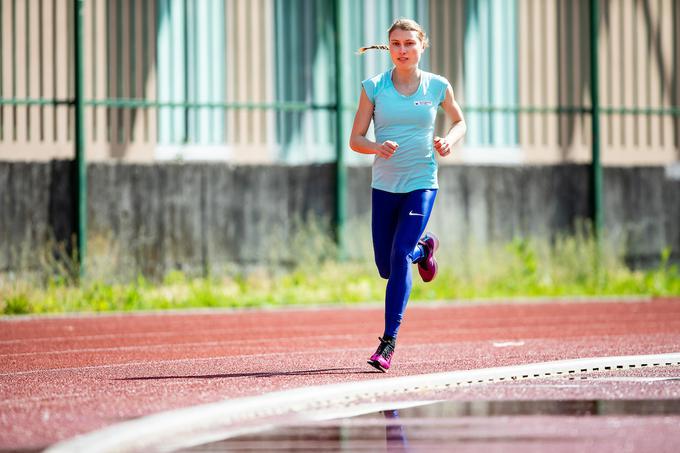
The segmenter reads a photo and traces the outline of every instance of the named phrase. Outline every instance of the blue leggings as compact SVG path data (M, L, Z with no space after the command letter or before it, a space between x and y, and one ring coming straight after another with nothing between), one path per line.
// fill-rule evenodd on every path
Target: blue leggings
M412 273L411 264L422 258L424 254L423 248L417 244L429 220L437 193L436 189L417 190L407 193L394 193L372 189L372 234L375 260L380 276L388 280L385 301L385 325L384 336L396 337L410 295L412 284Z

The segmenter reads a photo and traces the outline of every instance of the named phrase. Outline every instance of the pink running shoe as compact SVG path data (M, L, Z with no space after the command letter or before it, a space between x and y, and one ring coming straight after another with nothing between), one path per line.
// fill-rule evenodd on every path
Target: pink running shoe
M427 231L419 241L418 244L422 245L425 251L425 255L418 263L418 270L421 277L424 282L430 282L436 277L438 269L437 262L434 255L439 246L439 241L435 234Z
M381 343L375 353L372 355L367 363L379 370L385 372L391 367L391 360L394 353L395 345L395 339L391 337L386 337L384 338L379 338Z

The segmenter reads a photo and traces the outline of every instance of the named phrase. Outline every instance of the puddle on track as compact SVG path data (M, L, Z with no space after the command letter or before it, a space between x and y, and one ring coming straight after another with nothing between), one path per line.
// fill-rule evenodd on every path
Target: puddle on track
M267 451L282 452L291 451L403 452L434 451L543 451L550 449L551 453L587 448L603 451L650 451L656 453L675 450L680 441L680 399L646 400L551 400L447 401L396 410L383 411L354 417L286 426L254 434L240 436L184 450L194 452L239 451Z

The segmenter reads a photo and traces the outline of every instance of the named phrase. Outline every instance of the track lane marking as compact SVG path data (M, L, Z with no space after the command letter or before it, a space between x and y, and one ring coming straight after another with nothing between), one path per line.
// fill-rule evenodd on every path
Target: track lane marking
M98 369L105 369L109 368L158 364L167 364L197 361L209 361L223 359L232 359L238 357L249 357L258 358L263 357L278 356L282 354L291 355L299 354L306 355L320 351L316 350L299 351L294 351L241 355L227 355L223 354L216 356L197 358L183 358L162 360L148 361L123 362L114 364L90 365L78 367L68 367L46 368L28 370L12 372L0 372L0 377L18 376L49 372L72 371ZM459 346L472 345L476 347L481 343L487 340L467 340L452 342ZM365 352L366 347L356 348L342 348L323 350L333 352L354 352L361 351ZM633 333L631 337L643 336L647 339L657 336L667 338L669 335L661 334L637 334ZM558 338L533 338L526 341L557 341L561 343ZM580 336L579 339L583 341L592 338L594 338L601 341L601 337L596 335ZM403 363L420 363L422 362L404 361ZM402 346L402 350L413 346L410 345L406 346ZM412 347L422 346L421 343Z
M176 347L187 347L192 348L205 346L209 347L218 346L238 346L242 345L255 346L259 344L268 344L271 340L261 339L250 339L246 340L235 340L215 341L193 342L173 343L169 345L168 343L144 344L124 346L93 348L64 349L49 351L19 352L21 353L1 353L0 357L19 357L49 355L58 355L68 353L75 354L87 352L106 352L129 351L152 349L168 349L169 346ZM311 340L324 340L353 339L356 335L323 335L298 338L300 342L307 342Z
M0 377L6 377L22 375L26 375L47 372L73 371L99 369L145 365L149 366L153 365L189 362L189 363L198 361L203 362L228 359L257 358L271 357L285 355L285 356L298 355L302 356L312 354L321 354L322 352L317 349L304 351L286 351L271 353L252 354L242 355L226 355L222 354L218 356L195 358L187 358L163 360L149 360L141 362L127 362L116 364L91 365L80 367L56 368L49 368L6 373L0 373ZM351 348L325 349L322 353L329 352L333 353L338 352L359 352L366 353L366 347Z

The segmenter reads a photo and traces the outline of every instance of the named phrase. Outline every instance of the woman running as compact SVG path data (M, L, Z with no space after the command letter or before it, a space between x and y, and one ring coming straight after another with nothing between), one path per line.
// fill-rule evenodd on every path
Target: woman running
M453 146L465 135L466 126L461 109L455 100L452 88L446 78L419 69L419 61L429 42L420 25L411 19L397 19L388 31L389 45L374 45L359 49L360 54L369 49L389 50L394 67L362 82L362 89L350 139L350 149L363 154L375 154L372 170L372 234L375 260L380 276L388 280L385 301L385 328L378 348L367 363L385 373L390 367L398 332L411 290L412 278L411 264L416 262L421 279L426 282L433 280L437 273L437 263L434 256L440 242L432 232L423 234L433 207L438 188L436 152L443 157L449 155ZM440 105L453 125L444 137L434 137L434 122ZM374 123L376 142L365 138L372 119Z

